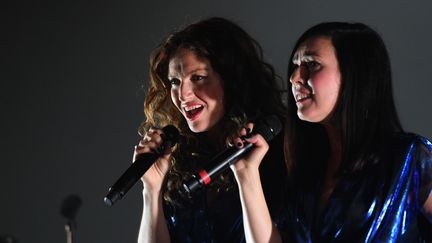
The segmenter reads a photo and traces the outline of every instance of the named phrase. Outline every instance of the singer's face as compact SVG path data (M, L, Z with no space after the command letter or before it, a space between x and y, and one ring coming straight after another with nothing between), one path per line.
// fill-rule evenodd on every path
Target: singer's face
M335 51L330 38L321 36L308 39L297 49L292 61L295 65L295 69L290 78L293 96L294 96L297 108L297 114L300 119L311 122L325 122L332 112L337 102L341 83L341 75L339 69L338 61L336 57Z
M215 72L207 59L196 55L193 51L185 49L181 49L172 57L169 63L169 68L168 77L171 82L171 95L172 101L182 114L186 120L191 131L196 132L201 132L208 131L220 121L224 114L223 98L224 94L223 87L223 83L218 73Z

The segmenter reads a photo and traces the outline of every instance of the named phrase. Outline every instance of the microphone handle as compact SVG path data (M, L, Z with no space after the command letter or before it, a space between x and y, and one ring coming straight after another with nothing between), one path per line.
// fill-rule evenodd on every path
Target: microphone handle
M105 198L104 197L104 202L109 206L113 205L117 201L122 198L129 190L142 176L152 165L158 158L160 154L154 153L145 153L140 155L139 159L136 160L123 174L114 184L109 190L109 192Z
M239 159L241 155L245 154L253 148L254 144L243 141L244 145L242 148L232 147L225 150L216 156L213 161L215 161L218 163L209 165L210 168L204 168L200 170L197 174L194 174L192 178L183 184L184 189L189 193L193 192L201 188L206 185L210 184L212 180L216 178L228 167ZM218 162L222 161L222 163Z

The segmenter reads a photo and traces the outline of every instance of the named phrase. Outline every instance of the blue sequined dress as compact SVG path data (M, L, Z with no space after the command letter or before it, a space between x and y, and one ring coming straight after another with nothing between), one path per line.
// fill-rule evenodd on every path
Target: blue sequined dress
M322 177L308 179L318 182L306 189L294 181L290 181L292 186L287 189L284 212L276 223L284 239L290 242L432 242L432 218L428 218L421 210L432 189L432 145L426 138L413 134L397 134L382 150L378 160L374 161L358 171L342 177L325 205L320 212L318 203L322 181L323 175L322 171L318 173Z
M211 192L212 189L206 188L196 193L190 201L184 201L179 205L172 205L164 202L164 213L167 223L172 243L182 242L199 243L203 242L210 243L218 242L223 243L236 243L245 242L243 226L241 205L237 185L234 180L234 188L228 191ZM280 207L282 203L282 189L281 185L287 175L283 157L283 133L281 133L272 140L270 149L260 166L261 179L265 194L271 213L280 212Z

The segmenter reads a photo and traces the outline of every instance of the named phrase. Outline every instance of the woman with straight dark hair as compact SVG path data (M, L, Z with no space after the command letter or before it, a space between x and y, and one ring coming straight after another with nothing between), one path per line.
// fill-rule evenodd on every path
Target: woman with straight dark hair
M166 148L164 154L143 176L143 213L138 242L244 242L244 236L241 207L236 184L230 170L223 172L212 184L190 196L183 192L182 184L189 179L201 168L208 164L215 155L226 148L226 138L235 135L246 122L255 120L271 114L283 118L285 110L276 83L277 78L272 67L263 60L261 48L245 31L231 21L221 18L209 18L190 25L169 35L155 50L150 59L151 82L145 100L144 108L146 119L140 130L145 134L135 150L135 159L143 153L155 151L163 141L163 133L160 128L169 124L176 126L180 130L181 139L173 149ZM260 169L265 190L271 212L276 211L277 203L281 201L281 189L275 184L284 178L286 172L283 160L283 134L272 140L272 150Z
M297 42L291 56L288 71L289 83L292 89L288 98L288 114L285 130L285 159L289 174L282 216L273 224L266 208L266 202L259 184L259 163L269 147L259 134L246 140L255 144L256 148L244 160L240 160L232 167L238 183L245 221L246 238L256 242L340 242L418 242L431 241L432 205L432 144L425 138L415 134L404 132L400 124L393 100L390 61L386 48L380 36L368 26L358 23L331 22L319 24L306 31ZM247 135L246 129L241 129L240 134ZM253 124L248 124L248 131L253 130ZM237 137L234 142L241 141Z

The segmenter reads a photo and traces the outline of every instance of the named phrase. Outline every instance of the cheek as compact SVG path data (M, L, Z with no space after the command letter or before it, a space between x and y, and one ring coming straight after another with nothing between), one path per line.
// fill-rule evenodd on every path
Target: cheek
M224 92L218 87L218 89L216 89L212 90L212 96L215 101L216 105L217 103L218 109L223 109Z
M223 97L222 97L215 102L215 107L216 105L215 109L218 114L218 116L222 117L224 115L225 111L223 101Z
M224 93L221 87L214 87L206 90L205 95L209 105L209 103L211 103L213 115L215 119L220 119L224 114L224 106L223 102L224 98Z
M339 96L340 82L340 77L336 75L328 75L326 79L320 80L323 82L317 83L315 84L319 90L321 100L325 105L326 103L327 109L328 109L332 110L336 104Z
M338 99L340 91L340 84L341 86L340 76L336 74L335 73L332 77L331 82L328 83L328 94L331 98L334 104L335 103L336 103Z
M180 104L178 93L176 89L171 89L171 99L174 105L178 108L179 108Z

